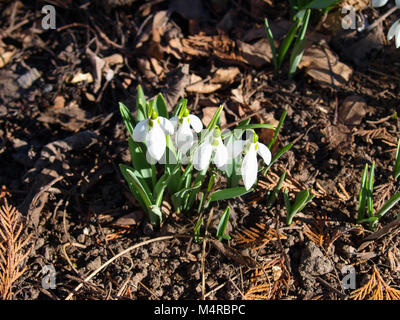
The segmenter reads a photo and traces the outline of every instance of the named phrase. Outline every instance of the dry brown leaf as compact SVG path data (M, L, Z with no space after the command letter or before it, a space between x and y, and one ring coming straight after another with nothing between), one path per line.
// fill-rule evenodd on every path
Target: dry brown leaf
M202 121L205 126L208 126L212 118L216 111L217 111L218 107L206 107L202 109L203 113ZM225 113L226 112L222 111L221 116L221 126L224 126L226 123L226 118Z
M79 73L71 77L66 78L66 82L68 83L75 84L86 81L88 83L92 83L93 81L93 77L91 73Z
M343 102L339 109L338 120L342 123L349 126L359 125L366 114L366 109L367 105L365 101L362 97L355 95L346 98Z
M329 145L330 149L336 150L340 153L347 153L351 151L351 148L354 138L350 130L347 126L340 124L336 125L330 125L326 127L323 131Z
M107 64L112 65L119 64L123 64L124 60L123 56L120 54L116 53L109 56L103 58L103 59Z
M6 51L4 52L0 52L0 68L3 68L7 63L11 61L12 57L15 55L16 51Z
M347 83L352 75L353 69L338 60L338 56L326 46L321 46L313 45L313 46L305 50L303 57L299 65L299 68L305 68L305 72L315 80L322 86L332 86L336 87L341 86Z
M218 90L223 87L223 85L229 84L233 82L235 78L240 71L237 67L232 67L225 69L218 69L210 80L209 82L205 81L200 77L194 74L191 75L190 80L190 85L184 89L188 92L192 92L201 93L205 94L214 92Z
M193 57L208 57L212 56L228 63L240 65L247 64L255 67L259 67L271 61L272 55L267 39L262 39L254 44L249 44L239 40L235 42L225 35L208 36L200 35L196 35L181 39L177 38L169 40L169 45L166 51L179 59L185 58L190 59Z
M65 104L65 98L62 96L58 96L54 99L54 103L52 107L50 108L64 108Z
M272 51L269 44L268 39L264 38L253 44L249 44L241 41L237 41L237 45L240 51L241 57L245 63L256 68L261 67L268 63L272 60Z
M231 67L227 68L222 68L217 70L210 81L211 83L215 83L230 84L234 81L235 77L240 73L240 70L236 67Z
M114 226L128 226L137 225L141 222L143 217L143 213L140 211L135 211L120 217L114 222L113 223Z

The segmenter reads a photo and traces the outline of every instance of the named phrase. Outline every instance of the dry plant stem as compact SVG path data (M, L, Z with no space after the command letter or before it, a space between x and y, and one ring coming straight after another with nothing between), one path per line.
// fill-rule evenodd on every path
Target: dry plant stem
M211 208L209 213L209 217L207 221L204 235L202 251L201 267L202 277L202 300L205 300L205 255L206 247L208 232L208 228L210 224L213 214L213 208Z
M138 244L136 244L122 251L109 260L91 273L89 276L84 279L82 283L81 283L69 294L65 300L71 300L71 299L76 292L80 290L85 283L89 281L98 273L114 261L120 257L133 250L140 247L154 242L167 240L172 239L178 237L188 237L185 235L177 235L173 236L165 236L147 240L142 242Z
M380 23L393 13L398 9L397 6L394 6L385 13L371 24L365 30L366 33L372 30L373 29Z

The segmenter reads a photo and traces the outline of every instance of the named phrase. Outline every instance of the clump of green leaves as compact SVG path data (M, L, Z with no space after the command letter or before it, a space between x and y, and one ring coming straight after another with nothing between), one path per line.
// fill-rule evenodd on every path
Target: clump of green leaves
M308 203L314 198L314 196L311 192L312 188L310 189L306 189L299 192L296 196L293 205L290 201L289 196L286 189L283 192L285 205L287 212L287 217L286 222L288 226L291 225L292 222L295 215L303 210Z
M277 49L274 42L274 37L267 18L265 18L265 24L266 32L270 45L273 57L273 62L275 70L277 71L281 69L283 62L290 48L292 47L289 64L289 79L291 79L296 71L304 52L307 40L306 34L310 19L312 9L319 10L324 14L330 10L335 5L341 1L336 0L289 0L293 14L292 17L293 24Z
M384 216L389 210L393 208L400 199L400 192L395 194L387 200L377 212L374 211L373 202L373 192L375 169L375 162L373 162L370 169L368 164L365 164L361 179L360 192L359 191L358 209L357 222L361 224L362 223L368 223L371 230L374 230L380 218ZM398 145L396 155L396 162L393 174L396 180L399 175L400 175L399 170L400 165L399 152L399 143Z
M123 103L119 103L119 109L129 134L129 149L131 157L131 164L120 164L121 173L127 182L131 192L148 216L151 223L157 225L163 221L161 205L167 193L174 211L179 213L190 212L197 212L201 218L203 212L214 202L225 200L240 196L252 191L252 186L256 183L257 173L257 154L261 155L267 167L271 163L271 153L267 147L258 141L258 137L254 130L260 128L275 129L271 124L251 124L249 120L243 121L232 131L221 132L219 126L221 113L224 107L220 106L205 129L201 130L203 126L200 119L190 113L187 107L187 99L181 99L170 116L163 96L159 94L154 100L146 101L142 88L138 86L136 105L136 116L132 115L130 111ZM217 237L223 239L229 238L224 232L229 214L229 210L223 214ZM228 152L229 141L235 141L235 146L240 148L235 151L235 160ZM242 165L241 175L232 182L232 176L246 159L250 159L246 165ZM230 181L226 188L221 184L223 175L227 176ZM240 179L246 176L245 187L239 185ZM239 139L245 132L250 134L247 140ZM285 152L281 150L272 160L274 161ZM275 140L282 124L281 122L274 134ZM201 220L195 230L195 236L201 225ZM256 166L248 165L255 162Z

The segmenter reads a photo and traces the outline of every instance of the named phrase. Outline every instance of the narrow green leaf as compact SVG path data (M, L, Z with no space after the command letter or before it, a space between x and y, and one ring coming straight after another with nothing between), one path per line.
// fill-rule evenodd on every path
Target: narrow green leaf
M393 175L396 181L400 174L400 139L399 137L398 141L396 153L396 160Z
M152 175L151 165L147 162L145 155L145 150L140 143L136 142L130 137L129 137L128 141L129 145L129 149L131 157L131 161L134 169L139 173L141 177L145 179L149 183L152 181L146 179L151 179Z
M280 68L284 59L285 56L299 28L301 21L300 19L297 19L295 23L294 23L282 42L280 47L279 48L279 52L277 64L278 64L278 68Z
M148 113L146 100L142 87L139 85L138 84L137 91L136 102L137 114L136 118L138 122L147 118Z
M285 153L290 150L293 146L292 144L288 144L277 152L272 158L270 163L266 168L263 174L265 176L274 163Z
M266 32L269 42L271 49L271 50L273 57L273 62L275 70L278 70L278 66L276 48L274 41L274 37L273 36L272 31L269 25L268 20L269 19L265 18L265 28Z
M287 217L287 225L290 225L292 222L294 216L302 209L303 209L310 195L310 193L308 189L305 189L298 193L295 199L295 201L291 208L290 212Z
M268 201L266 207L268 208L272 206L275 202L277 199L283 183L285 179L286 175L286 171L285 173L284 171L280 178L277 185L274 188L271 194L268 199Z
M399 192L394 195L388 200L385 203L381 208L376 214L375 216L379 218L380 218L388 212L400 199L400 192Z
M367 204L369 215L369 216L373 216L374 215L373 204L373 190L374 178L375 162L373 162L371 166L371 167L367 183Z
M273 136L273 137L269 144L268 143L268 148L271 149L271 148L275 142L282 127L287 114L287 110L285 108L280 118L278 125L275 130Z
M134 129L135 121L131 114L130 110L121 102L119 102L119 107L121 115L123 119L125 125L128 131L130 137L132 135Z
M229 221L230 209L229 205L225 210L221 217L220 222L219 222L216 234L216 236L219 240L220 241L224 238L227 225Z
M246 190L244 187L237 187L233 188L229 188L221 190L219 190L211 194L210 195L210 202L229 199L236 197L241 196L248 193L252 191L253 189Z
M156 110L159 116L161 116L165 118L168 118L168 111L166 103L164 98L162 94L160 92L157 96L155 106L156 106Z
M296 71L299 64L303 55L307 41L306 37L305 37L309 21L311 10L307 9L305 14L302 20L303 22L298 39L296 41L290 57L289 72L289 79L292 79L293 76Z
M200 241L200 232L201 226L203 222L203 218L200 218L197 222L194 229L194 239L196 243L199 243Z
M291 211L291 205L287 190L286 187L283 191L284 201L288 216L289 216L289 215Z
M123 164L120 164L120 168L122 173L128 182L131 182L140 195L142 199L146 206L147 207L155 203L151 200L153 198L152 194L150 190L144 180L140 178L133 168Z
M359 221L364 218L365 214L365 209L367 198L367 186L368 168L368 164L365 164L365 166L362 174L360 190L359 195L359 199L358 204L359 202L358 214L357 221Z

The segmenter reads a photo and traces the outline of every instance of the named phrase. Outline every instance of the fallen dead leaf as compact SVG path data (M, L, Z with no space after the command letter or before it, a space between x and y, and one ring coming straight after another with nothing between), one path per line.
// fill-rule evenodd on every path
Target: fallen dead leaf
M239 40L235 41L231 40L228 36L224 35L208 36L200 35L196 35L185 38L175 38L170 40L166 52L173 55L179 59L190 59L194 57L208 57L212 56L230 64L243 65L245 64L256 67L260 67L271 61L272 55L269 44L267 39L262 39L254 44L249 44Z
M139 225L143 218L143 213L140 211L135 211L120 217L114 222L113 223L114 226L126 226Z
M167 76L167 83L166 87L161 90L166 102L169 111L171 111L176 105L179 99L184 96L185 92L185 88L189 83L190 79L189 72L189 64L184 64L179 66L176 69L171 71Z
M120 54L116 53L109 56L103 58L103 59L106 63L110 65L123 64L124 60L123 56Z
M67 78L66 81L68 83L75 84L83 82L92 83L93 81L93 77L91 73L79 73L75 75Z
M355 95L346 98L343 102L339 109L338 120L342 123L349 126L353 126L361 124L362 120L366 114L366 109L367 105L365 101L362 97Z
M329 149L336 150L340 153L346 153L350 152L354 138L352 134L350 129L346 126L342 124L336 125L330 125L326 127L323 131L329 145Z
M62 96L58 96L54 99L54 103L52 107L50 108L64 108L65 104L65 98Z
M210 122L216 111L217 111L218 107L206 107L202 109L203 114L202 121L205 126L207 126ZM225 125L226 123L226 118L224 110L223 110L221 114L221 127Z
M4 52L0 52L0 68L3 68L7 63L11 61L12 57L15 55L16 51L6 51Z
M184 89L188 92L201 93L206 94L214 92L218 90L227 84L231 84L234 80L237 75L241 71L236 67L232 67L225 69L218 69L214 74L212 78L208 81L203 80L201 77L194 74L191 75L190 80L190 84Z
M345 85L349 80L352 75L353 69L338 60L337 55L328 48L327 45L321 46L313 45L313 46L305 50L303 57L299 65L299 68L305 68L306 73L323 86L332 86L336 87Z
M224 69L222 68L217 70L210 81L211 83L215 83L230 84L234 81L235 77L240 73L240 70L236 67L231 67Z
M92 66L94 77L94 85L93 92L95 93L99 90L101 86L102 74L102 70L106 63L103 59L98 56L88 48L87 47L86 53L89 57Z

